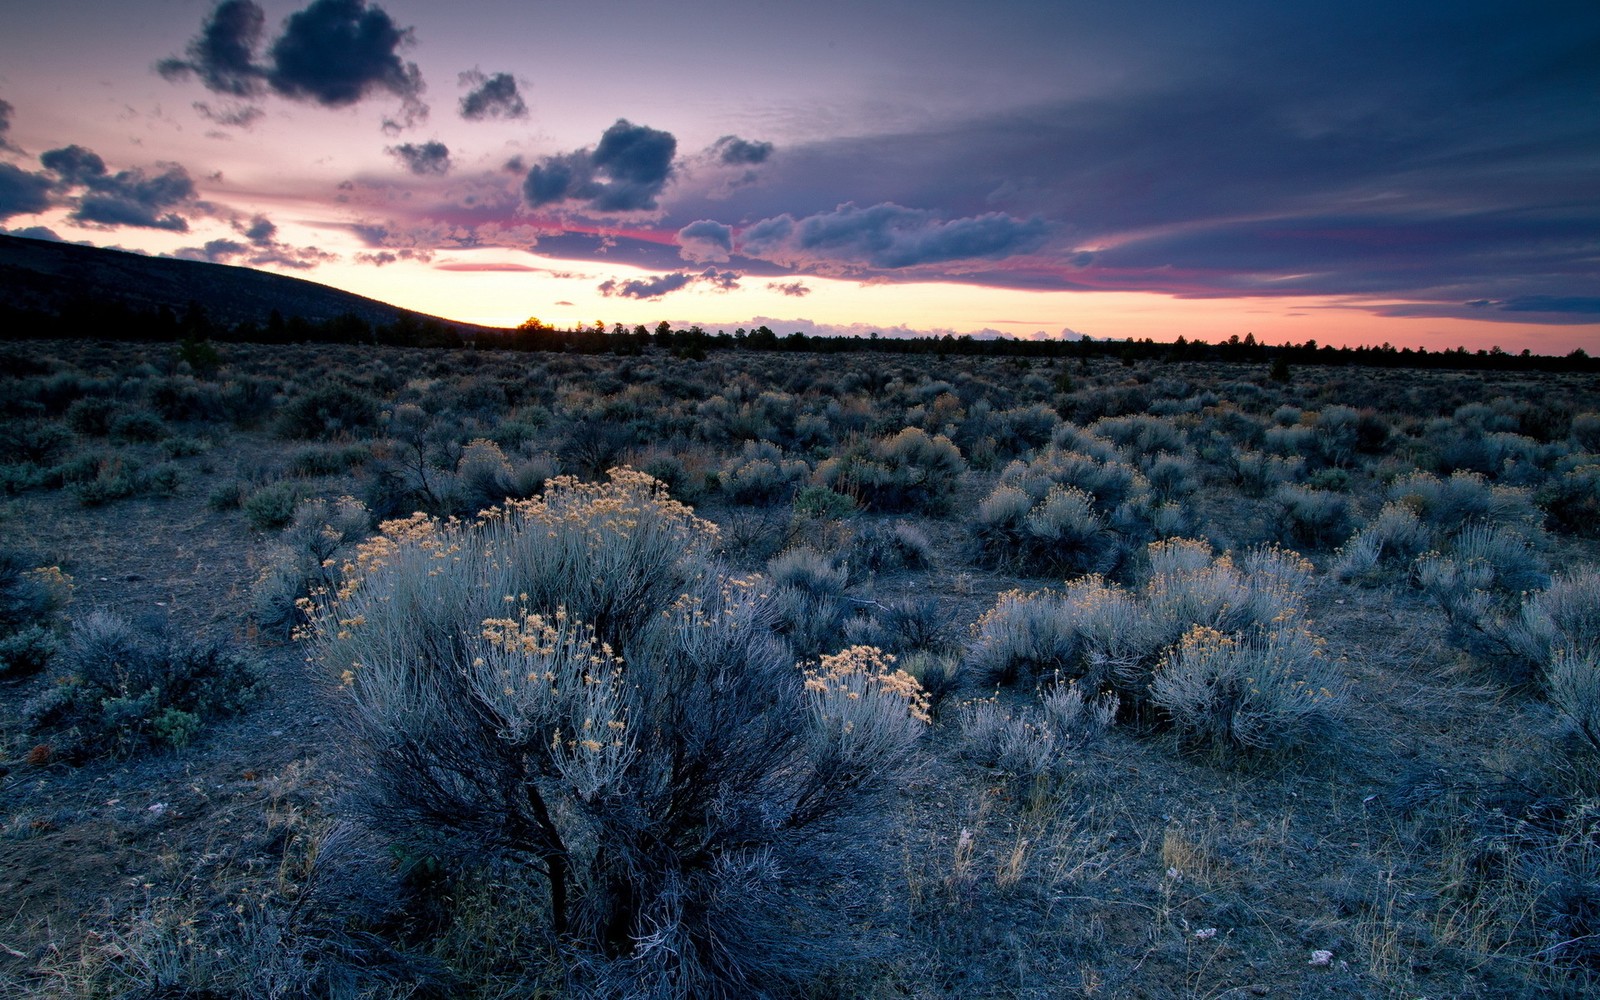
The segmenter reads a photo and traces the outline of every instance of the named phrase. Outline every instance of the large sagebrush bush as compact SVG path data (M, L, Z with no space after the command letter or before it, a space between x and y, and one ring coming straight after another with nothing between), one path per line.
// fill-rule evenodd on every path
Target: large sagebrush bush
M1304 626L1274 625L1237 638L1201 624L1190 629L1155 670L1150 688L1150 700L1169 715L1182 738L1218 749L1276 750L1302 745L1324 730L1333 718L1332 708L1342 695L1344 684L1327 660L1321 641Z
M756 995L802 981L845 958L857 907L868 904L888 820L882 805L908 767L927 712L916 682L875 649L849 648L803 672L772 628L773 606L759 578L729 576L709 560L717 529L665 495L650 476L619 468L604 485L556 478L543 495L462 523L418 516L391 523L361 548L337 588L314 599L314 655L347 686L372 822L451 873L485 873L539 901L534 910L501 915L530 923L567 953L587 985L604 995L706 997Z

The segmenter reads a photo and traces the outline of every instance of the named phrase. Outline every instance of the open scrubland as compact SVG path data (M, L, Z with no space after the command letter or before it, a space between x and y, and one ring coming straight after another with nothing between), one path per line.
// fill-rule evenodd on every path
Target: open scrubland
M714 352L708 359L301 345L138 344L39 340L0 344L0 995L20 997L1065 997L1580 997L1600 989L1600 389L1592 375L1117 361Z

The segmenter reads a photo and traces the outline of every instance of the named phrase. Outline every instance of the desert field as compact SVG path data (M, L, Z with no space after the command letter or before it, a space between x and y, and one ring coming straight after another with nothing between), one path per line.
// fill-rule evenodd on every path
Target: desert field
M0 994L9 997L1591 997L1600 983L1600 388L1592 373L1203 362L1156 356L1037 358L666 350L642 338L629 355L334 345L11 340L0 349Z

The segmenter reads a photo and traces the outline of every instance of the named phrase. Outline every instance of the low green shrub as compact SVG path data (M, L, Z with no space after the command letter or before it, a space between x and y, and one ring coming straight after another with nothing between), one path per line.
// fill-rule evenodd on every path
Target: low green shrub
M838 520L848 516L858 510L854 498L837 492L827 487L813 484L800 487L796 492L792 504L795 517L828 520Z
M266 484L253 492L242 501L241 508L251 526L261 531L277 530L287 526L293 518L296 507L301 498L300 485L289 481L278 481Z
M839 493L859 498L864 507L882 511L919 511L939 514L947 509L960 478L968 467L959 449L945 435L930 435L919 428L909 426L891 436L864 441L841 449L839 454L820 463L815 472L817 482Z
M276 429L280 437L327 439L366 432L377 423L379 412L378 402L369 394L338 382L326 382L304 390L290 398L278 413Z
M255 698L260 674L255 664L239 653L216 643L179 641L167 635L139 629L112 613L96 610L74 622L69 640L59 659L62 670L55 684L24 707L33 736L60 758L79 761L102 754L126 755L152 746L180 747L188 743L206 721L237 712Z
M73 491L83 506L99 506L116 500L129 498L140 493L144 485L143 470L135 460L115 454L99 456L92 473L88 477L73 481Z
M292 474L303 476L330 476L342 474L365 463L372 455L367 445L353 444L349 445L319 445L305 447L297 450L290 456L289 469Z
M1314 489L1291 484L1283 484L1272 495L1279 512L1284 541L1296 543L1316 548L1327 548L1335 546L1349 537L1351 526L1350 501L1346 494L1323 489Z
M117 414L109 423L109 435L113 440L123 443L152 443L160 440L167 435L166 425L157 414L144 410L136 410Z
M75 400L67 409L64 415L65 422L74 432L85 436L102 437L109 435L112 421L118 410L117 404L112 400L98 395Z

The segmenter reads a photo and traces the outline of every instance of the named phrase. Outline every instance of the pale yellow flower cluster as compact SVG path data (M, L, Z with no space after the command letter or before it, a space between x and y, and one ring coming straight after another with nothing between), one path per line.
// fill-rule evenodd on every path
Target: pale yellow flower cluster
M492 508L481 515L487 520L511 516L545 527L553 535L557 526L575 527L594 534L626 537L639 527L641 514L648 511L654 522L670 526L686 543L714 541L719 531L716 525L695 516L693 508L669 497L662 483L646 473L626 467L608 469L608 483L585 483L572 476L560 476L550 480L543 496L522 500L508 500L504 508Z
M608 643L596 641L592 627L571 619L565 607L559 607L551 617L526 612L521 618L490 618L483 621L482 636L503 651L520 653L529 657L550 657L577 649L589 650L580 657L596 668L609 669L621 666L622 662Z
M873 646L852 646L834 655L823 655L817 667L806 670L805 689L818 695L841 694L848 700L859 700L866 687L904 699L910 714L924 723L931 722L929 697L915 677L903 670L894 667L895 657Z

